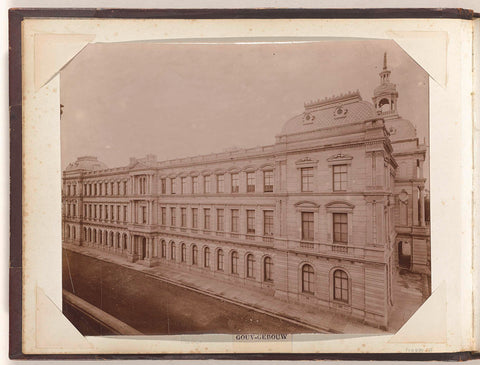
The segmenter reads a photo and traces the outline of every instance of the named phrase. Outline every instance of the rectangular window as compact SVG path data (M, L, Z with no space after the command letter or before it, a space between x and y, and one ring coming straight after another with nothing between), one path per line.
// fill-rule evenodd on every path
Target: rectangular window
M147 223L147 209L144 205L142 208L142 223L145 224Z
M187 193L187 189L186 188L187 184L186 177L181 177L181 194L185 194Z
M269 210L265 210L264 213L264 235L267 236L273 236L274 232L273 231L273 211Z
M114 184L112 181L110 184L110 195L113 195L114 193Z
M333 229L334 233L333 238L334 244L338 244L347 245L348 243L348 226L347 213L333 213L333 225L334 225Z
M240 232L239 231L239 210L237 209L232 209L231 212L232 216L231 217L231 232L236 233Z
M198 194L198 176L194 176L193 178L192 176L192 194Z
M239 174L237 173L235 173L231 175L231 192L234 193L238 193L239 191Z
M167 186L166 178L162 178L161 181L161 194L166 194L166 184Z
M247 234L255 234L255 211L253 210L247 210Z
M216 176L217 180L217 193L223 193L224 191L224 175L218 175Z
M196 208L192 208L192 228L198 228L198 209Z
M224 209L217 209L217 231L224 231Z
M204 208L204 229L209 230L210 228L210 209L206 208L205 210Z
M253 172L248 172L247 175L247 192L255 192L255 173Z
M126 222L127 222L127 206L123 206L123 221Z
M313 168L309 167L310 168L302 168L301 171L301 191L304 192L312 192L313 190Z
M314 239L314 213L310 212L302 212L302 240L305 241L313 241Z
M333 190L336 191L345 191L347 187L347 165L334 165L333 168Z
M204 176L204 193L210 193L210 177L211 176L208 175Z
M176 193L175 184L175 178L171 178L170 180L171 190L171 194L175 194Z
M273 192L273 171L264 171L264 192Z
M127 183L125 180L123 183L123 195L126 195L127 193Z
M120 221L120 209L121 209L120 205L117 205L117 221Z
M117 195L120 195L121 187L120 182L117 182Z
M166 225L166 207L162 207L161 210L161 223L162 225Z
M73 194L75 197L76 193L76 185L73 185Z
M171 226L176 226L176 209L175 207L171 207Z
M186 227L187 223L187 219L186 208L181 208L181 227Z
M108 220L109 218L109 214L108 207L109 206L105 205L105 219Z

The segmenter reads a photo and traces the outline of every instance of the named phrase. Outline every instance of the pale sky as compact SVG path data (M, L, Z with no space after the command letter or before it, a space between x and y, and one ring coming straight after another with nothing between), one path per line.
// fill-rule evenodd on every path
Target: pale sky
M301 43L231 44L189 44L143 43L90 44L73 59L61 72L61 102L64 106L61 122L62 169L82 155L94 155L110 167L127 166L130 157L143 157L147 154L156 154L159 160L164 160L222 151L231 147L251 147L273 144L284 123L290 118L303 112L304 102L358 89L363 99L371 102L374 88L380 83L378 74L383 67L383 53L388 52L388 65L392 72L391 81L397 84L399 114L414 124L421 142L425 139L428 145L428 75L399 47L393 41L350 40Z

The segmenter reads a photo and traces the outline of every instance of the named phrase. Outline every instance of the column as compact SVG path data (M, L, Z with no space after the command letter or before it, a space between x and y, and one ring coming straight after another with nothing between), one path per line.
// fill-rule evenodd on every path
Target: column
M413 186L413 192L412 190L413 195L412 202L413 220L413 224L414 226L418 226L419 224L419 219L418 215L419 211L418 205L419 199L419 193L418 188L417 186Z
M424 187L422 186L418 188L420 189L420 195L419 200L420 198L419 216L420 222L420 226L424 227L425 225L425 204Z

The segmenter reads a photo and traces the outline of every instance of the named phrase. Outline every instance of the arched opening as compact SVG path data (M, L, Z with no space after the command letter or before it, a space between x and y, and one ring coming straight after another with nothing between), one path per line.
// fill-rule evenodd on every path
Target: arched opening
M247 265L246 274L247 278L253 278L254 276L254 262L255 262L253 254L248 254L246 259Z
M224 254L222 249L219 249L217 252L217 270L222 271L223 271L224 258Z
M209 247L205 247L204 250L204 266L205 268L209 268L210 266L210 251Z
M348 276L345 271L339 269L335 271L333 277L333 286L334 284L333 292L334 300L340 301L345 303L349 303L349 287Z
M198 249L196 245L193 245L192 248L192 265L197 265L198 261Z
M265 282L272 282L273 280L272 270L273 268L273 261L271 257L268 256L264 258L263 267L264 273L263 277Z
M238 274L238 260L239 256L237 252L235 251L233 251L231 255L231 273L235 275Z
M314 294L314 271L312 266L308 264L304 264L302 267L302 274L301 281L302 291L303 293Z
M386 98L384 98L380 100L379 104L378 104L380 109L382 112L386 112L391 110L390 101Z

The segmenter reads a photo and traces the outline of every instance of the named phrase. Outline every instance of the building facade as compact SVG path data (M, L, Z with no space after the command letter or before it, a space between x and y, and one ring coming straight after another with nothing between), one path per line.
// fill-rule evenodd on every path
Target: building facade
M150 266L167 265L179 271L185 271L261 291L278 299L337 311L370 324L386 328L395 298L393 284L399 268L430 275L430 234L424 206L425 180L423 170L427 147L419 143L413 124L397 115L398 92L391 82L385 58L379 86L374 90L373 103L362 100L358 91L306 103L304 112L285 122L273 145L159 162L153 154L140 159L132 158L126 167L109 168L95 157L80 157L63 171L63 242L105 250L131 261Z

